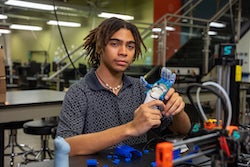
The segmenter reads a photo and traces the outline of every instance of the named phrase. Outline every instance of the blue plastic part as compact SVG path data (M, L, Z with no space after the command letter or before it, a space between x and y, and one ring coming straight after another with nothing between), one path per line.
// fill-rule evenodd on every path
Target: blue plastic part
M95 159L88 159L87 162L86 162L88 167L91 166L92 167L97 166L97 160Z
M190 152L186 155L191 155L199 152L200 148L199 146L195 145L193 147L193 151ZM186 160L186 162L191 163L193 162L192 159L188 159L190 160Z
M142 152L141 152L138 150L130 146L126 145L119 145L121 146L117 146L115 149L115 153L114 154L119 156L127 158L134 159L142 157Z
M120 163L120 159L114 159L113 162L115 164L119 164Z
M156 167L156 162L151 162L151 167Z
M103 164L103 167L107 167L109 166L105 164L104 166Z
M147 89L146 94L147 94L145 99L144 102L145 103L154 100L158 99L160 100L164 100L164 98L169 89L171 88L174 83L176 78L176 74L171 72L171 70L170 70L165 67L164 66L161 70L161 77L159 80L152 84L150 84L146 81L144 77L141 76L140 79L145 88Z
M149 152L150 151L146 149L142 152L144 152L144 154L148 154Z
M108 160L109 159L112 159L114 157L111 155L107 155Z
M69 159L70 145L64 140L65 139L59 136L57 136L54 140L55 155L54 162L54 166L57 167L69 167Z
M173 158L174 160L180 158L181 156L180 157L181 149L177 149L173 151Z
M131 160L131 158L125 158L126 163L127 162L130 162Z

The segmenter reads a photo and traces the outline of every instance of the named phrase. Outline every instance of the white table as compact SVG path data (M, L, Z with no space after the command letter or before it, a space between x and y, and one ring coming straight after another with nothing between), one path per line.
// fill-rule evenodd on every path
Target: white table
M11 91L7 92L6 97L6 103L1 105L0 106L0 167L4 167L4 124L15 121L21 121L31 119L39 119L45 117L53 117L58 116L60 111L61 111L61 105L64 98L65 92L58 91L52 90L47 90L41 89L43 90L27 90Z

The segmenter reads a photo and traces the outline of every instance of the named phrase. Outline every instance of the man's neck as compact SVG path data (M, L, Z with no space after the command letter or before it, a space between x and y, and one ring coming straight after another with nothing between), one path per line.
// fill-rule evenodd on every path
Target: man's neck
M111 87L115 87L120 84L121 84L122 80L122 77L123 73L115 72L113 72L109 70L106 68L98 67L96 70L97 75L99 78L100 79L104 82L111 86Z

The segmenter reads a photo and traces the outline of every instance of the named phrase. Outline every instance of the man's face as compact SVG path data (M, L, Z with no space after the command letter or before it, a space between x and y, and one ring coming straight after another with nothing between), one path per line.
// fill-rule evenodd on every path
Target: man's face
M124 72L133 61L134 60L135 50L135 41L133 36L130 30L122 28L113 34L107 44L105 48L104 52L101 56L101 63L111 70L114 71L120 72Z

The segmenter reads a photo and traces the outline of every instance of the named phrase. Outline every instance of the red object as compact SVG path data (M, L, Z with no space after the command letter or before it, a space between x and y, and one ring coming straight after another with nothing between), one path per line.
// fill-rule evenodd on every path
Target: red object
M172 167L173 165L172 160L173 162L173 143L167 142L161 142L163 143L158 143L156 147L156 166L159 167Z
M172 14L174 14L180 7L181 9L181 0L154 0L154 22L155 22L163 16L169 13ZM176 31L170 32L172 31L168 31L167 39L166 43L167 47L166 54L166 60L167 60L175 53L175 49L179 49L181 45L180 37L180 33L181 29L179 26L175 26ZM156 39L154 39L154 56L153 63L156 64L157 64L158 60L158 40ZM171 21L173 21L177 18L172 18Z
M229 159L231 155L226 139L225 136L221 136L220 138L219 136L219 141L221 149L223 149L223 150L226 154Z

